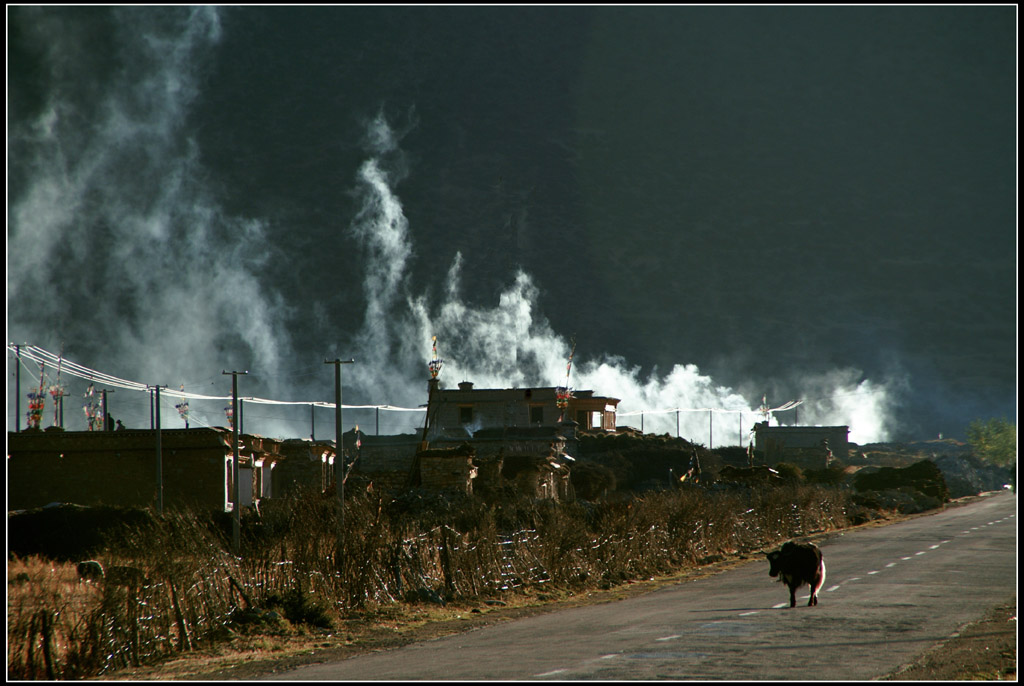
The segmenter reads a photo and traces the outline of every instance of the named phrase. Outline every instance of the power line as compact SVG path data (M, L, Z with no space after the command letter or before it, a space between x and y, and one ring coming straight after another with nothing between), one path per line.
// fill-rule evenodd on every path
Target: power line
M75 363L36 346L27 345L19 346L8 342L8 350L14 352L19 359L24 358L52 368L61 367L63 373L111 386L148 393L151 386L141 383L119 378ZM285 401L254 397L240 397L239 399L249 403L276 405L291 405L335 408L335 403L320 401ZM232 395L208 395L179 390L166 389L164 395L175 398L202 400L232 400ZM409 408L393 406L388 404L371 404L369 405L343 405L343 409L378 409L387 411L410 412L422 412L425 408Z
M18 356L54 368L61 367L62 373L120 388L148 393L150 386L141 383L123 379L77 364L34 345L17 346L8 342L8 349ZM616 413L620 417L688 412L699 412L752 414L768 412L780 412L794 409L806 401L788 401L779 407L768 409L735 409L706 407L702 408L673 408L642 410ZM254 397L240 397L245 403L289 406L308 406L334 409L335 403L320 401L286 401ZM167 388L163 394L173 398L219 401L232 400L231 395L209 395ZM396 412L424 412L424 407L409 408L384 404L365 404L361 405L342 405L343 409L372 409ZM858 395L880 391L864 391L844 395ZM293 371L313 368L302 366Z

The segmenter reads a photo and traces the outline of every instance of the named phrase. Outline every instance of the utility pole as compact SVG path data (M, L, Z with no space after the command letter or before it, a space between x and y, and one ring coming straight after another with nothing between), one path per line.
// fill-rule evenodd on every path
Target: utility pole
M16 409L14 423L16 433L20 433L20 370L21 366L20 359L20 345L15 344L16 368L16 384L15 405Z
M64 429L63 422L63 398L71 395L63 392L54 397L57 404L57 408L56 408L58 420L57 419L57 424L60 428Z
M101 389L102 423L103 421L102 430L105 432L111 430L109 426L109 412L108 407L107 394L115 392L114 390L105 389Z
M335 479L335 487L339 513L339 518L336 545L336 570L341 571L344 552L344 458L342 419L342 402L341 365L354 363L354 359L343 360L337 359L331 360L325 360L324 364L333 364L335 368L335 412L336 434L336 450L334 467Z
M160 408L160 385L151 387L154 393L153 399L155 414L156 460L157 498L157 510L158 514L163 514L163 490L162 467L162 442ZM103 391L104 407L105 412L106 398L106 391ZM106 418L104 418L104 423L106 427Z
M239 495L239 442L238 417L236 416L232 422L233 451L232 478L233 526L233 550L236 555L240 555L240 517L241 509ZM241 374L248 374L248 371L239 372L235 371L222 371L224 375L232 375L232 389L233 407L238 409L238 399L237 376Z

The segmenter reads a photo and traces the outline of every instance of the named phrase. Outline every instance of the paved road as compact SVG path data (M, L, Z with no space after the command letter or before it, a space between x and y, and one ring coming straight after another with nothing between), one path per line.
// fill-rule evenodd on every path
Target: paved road
M1016 495L997 493L970 504L893 525L835 535L821 544L829 574L817 607L788 608L788 590L768 577L768 562L757 560L715 576L683 583L633 599L557 612L487 627L452 636L333 663L312 665L268 678L279 680L601 680L623 679L821 680L864 680L882 676L907 663L968 622L980 618L989 607L1016 596Z

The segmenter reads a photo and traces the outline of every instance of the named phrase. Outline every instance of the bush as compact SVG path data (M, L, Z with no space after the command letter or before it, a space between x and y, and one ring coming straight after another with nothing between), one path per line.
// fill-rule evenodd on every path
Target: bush
M91 558L118 540L126 537L126 531L145 531L153 525L153 516L150 511L136 508L103 506L88 507L74 504L62 504L11 513L8 518L8 553L24 557L36 555L59 561L75 561Z
M968 441L977 457L990 463L1002 466L1007 466L1016 462L1016 426L1004 418L1000 419L993 418L987 421L977 420L971 423L967 430Z
M930 460L922 460L905 468L896 468L884 467L875 472L870 473L858 472L854 479L854 486L859 491L879 491L910 488L931 497L941 503L949 501L950 493L943 474L936 464Z
M289 621L296 624L304 624L319 628L333 628L333 622L323 604L317 601L301 590L300 586L295 586L283 595L277 594L271 594L266 601L267 607L280 608L285 618Z
M573 466L570 477L577 498L588 501L594 501L615 490L616 484L616 477L610 468L600 464L586 462L582 462Z
M808 483L813 483L832 486L837 486L843 483L846 479L846 475L843 466L838 464L834 464L825 469L817 470L806 470L803 475Z
M775 469L783 480L791 482L800 482L804 480L804 471L798 466L791 463L778 463L775 467Z

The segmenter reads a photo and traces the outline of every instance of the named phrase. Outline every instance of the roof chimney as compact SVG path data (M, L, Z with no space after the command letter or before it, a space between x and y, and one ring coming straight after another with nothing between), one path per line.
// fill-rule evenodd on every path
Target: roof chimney
M459 390L466 391L472 390L474 385L472 382L464 381L458 384Z

